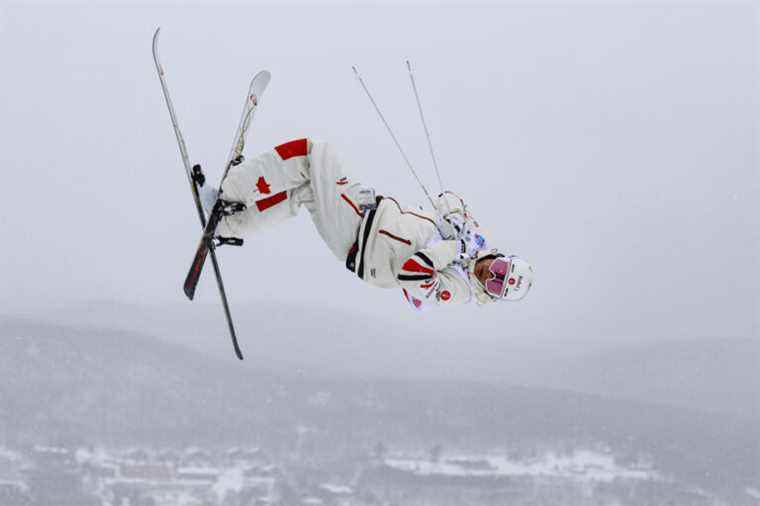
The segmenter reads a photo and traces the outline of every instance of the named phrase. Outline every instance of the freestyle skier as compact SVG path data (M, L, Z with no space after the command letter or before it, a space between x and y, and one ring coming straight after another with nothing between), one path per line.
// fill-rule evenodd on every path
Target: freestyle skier
M200 164L192 165L167 86L165 70L159 58L159 27L153 35L152 51L155 66L203 233L183 287L184 294L192 301L206 258L210 258L234 350L238 359L243 360L216 253L216 247L224 244L243 245L242 237L296 215L302 205L307 208L320 235L334 254L351 272L372 285L384 288L400 287L413 309L422 310L434 304L445 305L473 301L482 304L502 300L520 300L528 293L533 281L533 267L521 258L490 249L463 200L452 193L442 191L435 203L423 185L357 70L353 68L357 78L434 209L434 213L406 210L390 196L376 196L373 189L364 187L345 170L331 145L303 138L282 144L249 160L243 158L246 135L260 100L271 78L269 71L259 71L251 80L230 154L218 189L207 186ZM438 179L443 188L411 67L407 60L407 67Z
M507 255L489 247L462 199L450 192L443 192L437 197L435 214L403 208L393 197L376 195L373 189L365 187L355 180L342 164L332 145L303 138L285 143L250 159L240 160L230 168L220 188L225 201L244 203L245 210L221 218L216 230L217 237L245 237L296 215L301 206L306 207L321 237L336 257L356 276L374 286L385 288L401 288L406 299L414 309L422 310L430 306L466 303L475 300L479 305L501 300L519 301L528 293L533 281L533 268L528 262L514 255ZM208 212L217 198L217 190L205 184L201 189L201 199Z

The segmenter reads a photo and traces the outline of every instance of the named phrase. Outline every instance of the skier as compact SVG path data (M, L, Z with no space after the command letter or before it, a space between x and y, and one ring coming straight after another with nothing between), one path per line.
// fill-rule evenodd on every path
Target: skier
M489 248L463 201L451 192L445 192L438 196L436 214L404 209L393 197L376 196L373 189L364 187L347 172L330 144L303 139L297 139L280 145L251 159L241 160L231 168L222 185L222 198L227 201L244 203L247 207L244 211L222 218L215 234L220 237L244 237L296 215L302 205L308 209L319 234L333 253L351 272L372 285L384 288L402 288L406 300L418 311L437 304L467 303L473 300L480 304L501 300L520 300L528 293L533 281L533 268L528 262L514 255L506 255ZM205 184L200 191L207 212L216 200L216 190Z

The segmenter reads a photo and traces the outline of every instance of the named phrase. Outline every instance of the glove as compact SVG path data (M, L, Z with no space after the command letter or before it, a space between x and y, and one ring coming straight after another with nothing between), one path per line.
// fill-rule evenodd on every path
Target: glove
M459 256L460 260L463 264L469 264L470 261L477 258L478 252L487 248L487 242L485 237L480 233L476 227L471 227L467 226L463 235L460 239L461 243L461 252Z
M438 228L443 238L448 240L457 239L463 239L469 225L459 213L454 212L440 217L438 221Z

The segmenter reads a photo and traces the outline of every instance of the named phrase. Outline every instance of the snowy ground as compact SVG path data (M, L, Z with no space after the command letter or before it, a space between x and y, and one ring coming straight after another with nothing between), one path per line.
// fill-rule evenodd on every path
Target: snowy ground
M451 456L437 462L421 459L393 458L386 459L385 463L390 467L420 475L471 476L532 476L563 477L586 481L602 481L607 482L617 479L635 479L639 480L662 479L655 471L644 469L632 469L618 466L612 456L586 450L582 450L566 456L560 456L549 452L539 459L528 461L515 461L503 456Z

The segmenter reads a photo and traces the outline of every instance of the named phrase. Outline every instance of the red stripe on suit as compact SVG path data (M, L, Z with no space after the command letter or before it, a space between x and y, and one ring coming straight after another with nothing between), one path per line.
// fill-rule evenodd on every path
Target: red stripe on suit
M256 201L256 205L259 211L262 212L280 203L287 199L287 193L288 192L284 191L267 198Z
M308 153L308 142L306 138L294 140L280 145L274 148L283 160L287 160L294 157L301 156L306 156Z
M416 262L414 259L411 258L406 261L402 267L405 270L409 272L419 272L431 275L435 274L433 270Z

